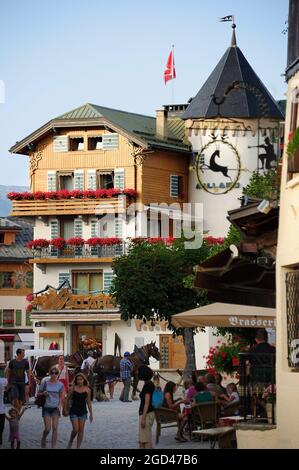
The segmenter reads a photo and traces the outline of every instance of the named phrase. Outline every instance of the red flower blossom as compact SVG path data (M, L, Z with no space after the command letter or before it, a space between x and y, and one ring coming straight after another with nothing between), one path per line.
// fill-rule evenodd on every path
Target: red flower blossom
M73 237L69 239L65 242L68 244L74 246L83 246L85 242L85 240L83 238L79 237Z
M33 193L34 200L45 200L46 198L46 193L42 191L37 191Z
M29 294L26 296L26 300L29 302L33 302L32 301L34 297L33 294Z
M63 249L66 243L66 242L63 238L57 237L59 238L55 238L51 240L50 244L56 248L59 249Z
M48 240L44 239L36 239L27 243L26 247L32 249L37 249L44 248L48 247L50 243Z

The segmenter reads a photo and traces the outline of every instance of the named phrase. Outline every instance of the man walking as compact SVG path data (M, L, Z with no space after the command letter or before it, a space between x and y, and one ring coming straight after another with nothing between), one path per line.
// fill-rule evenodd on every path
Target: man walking
M24 360L25 352L23 349L17 349L16 354L16 358L10 361L8 367L7 372L7 376L8 382L11 386L11 395L12 405L20 412L23 403L25 399L25 391L26 381L25 372L27 372L28 380L30 384L31 372L27 358Z
M123 382L124 386L123 390L120 397L120 400L124 402L130 402L133 400L129 400L129 395L131 384L131 377L133 365L131 361L128 359L130 355L130 353L125 351L123 359L121 359L120 364L120 377Z

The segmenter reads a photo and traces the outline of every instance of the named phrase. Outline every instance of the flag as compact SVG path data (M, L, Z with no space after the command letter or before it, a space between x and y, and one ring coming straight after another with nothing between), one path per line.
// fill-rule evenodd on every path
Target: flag
M173 52L171 51L168 58L165 70L164 71L164 80L165 84L170 80L171 80L176 78L176 73L174 65L174 61Z
M222 23L223 22L233 21L233 15L229 15L224 17L223 17L219 19Z

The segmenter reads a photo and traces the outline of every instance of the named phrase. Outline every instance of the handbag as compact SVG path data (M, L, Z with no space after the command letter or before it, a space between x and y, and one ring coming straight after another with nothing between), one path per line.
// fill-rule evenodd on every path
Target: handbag
M45 383L45 390L42 392L38 392L35 399L35 404L36 404L38 408L43 407L45 406L46 400L46 396L44 395L44 391L47 391L47 383Z

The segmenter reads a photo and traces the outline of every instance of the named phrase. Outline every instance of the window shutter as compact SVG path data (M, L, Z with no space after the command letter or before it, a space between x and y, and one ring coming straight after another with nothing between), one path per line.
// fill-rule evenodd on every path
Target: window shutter
M82 239L83 233L83 224L81 219L75 219L74 222L74 236L77 237L81 237Z
M97 189L97 185L96 170L94 169L89 169L88 172L88 189L91 190L95 190Z
M31 317L30 312L26 312L26 326L32 326Z
M51 239L58 238L59 236L59 225L58 220L55 220L50 222L50 227ZM51 256L58 256L58 249L52 246L51 247Z
M53 151L56 152L68 152L69 150L69 140L68 136L54 136L53 139Z
M74 175L74 189L77 190L84 190L84 170L75 170Z
M50 191L56 191L57 189L57 180L56 171L48 171L47 176L48 174L48 179L47 190Z
M2 319L3 315L2 314L2 310L0 310L0 325L2 325L3 320Z
M15 312L16 326L21 326L22 324L22 310L16 310Z
M122 168L116 168L114 172L114 187L120 189L125 189L125 170Z
M104 279L104 293L108 294L110 290L112 283L112 281L115 276L116 275L112 272L105 272L103 273Z
M115 237L119 238L123 238L123 219L119 218L115 218Z
M99 236L98 229L98 220L95 219L91 221L91 237L97 237Z
M69 272L65 272L63 273L59 273L58 287L62 285L64 281L68 281L71 285L70 278L70 274Z
M173 175L171 175L170 178L170 196L173 197L178 197L179 195L179 176Z
M103 134L103 149L106 150L111 150L118 149L119 145L119 135L115 133L111 134Z

